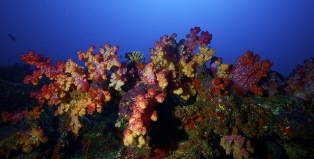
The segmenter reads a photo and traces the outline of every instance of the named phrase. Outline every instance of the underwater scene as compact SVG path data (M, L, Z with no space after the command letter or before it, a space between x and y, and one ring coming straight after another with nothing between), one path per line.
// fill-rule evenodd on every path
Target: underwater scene
M177 0L142 1L135 0L131 3L120 1L75 1L33 0L25 1L3 0L0 4L0 48L1 52L0 65L0 159L310 159L314 158L314 53L314 3L297 3L288 0L284 3L264 0L264 3L242 0L232 2L220 0L219 2L198 0L191 1Z
M125 158L130 159L145 158L149 159L170 158L313 158L314 108L313 100L314 58L305 59L303 64L297 65L288 78L284 78L280 73L271 70L272 63L269 59L262 60L259 54L249 50L239 57L234 64L224 63L222 58L218 58L210 44L213 35L206 31L201 31L201 27L192 27L184 39L177 40L177 33L162 36L150 50L149 61L143 62L144 55L136 50L125 54L126 61L120 61L118 54L119 46L107 43L99 48L92 46L87 50L77 52L77 58L85 64L81 65L70 59L52 64L52 59L30 51L20 56L24 63L1 68L1 98L0 157L7 158ZM209 61L209 68L204 64Z

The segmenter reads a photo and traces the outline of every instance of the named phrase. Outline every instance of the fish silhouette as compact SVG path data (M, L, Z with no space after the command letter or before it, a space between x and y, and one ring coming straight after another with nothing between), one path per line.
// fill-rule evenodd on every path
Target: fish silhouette
M9 33L7 34L10 39L10 40L15 41L16 41L15 35L14 37L13 35Z

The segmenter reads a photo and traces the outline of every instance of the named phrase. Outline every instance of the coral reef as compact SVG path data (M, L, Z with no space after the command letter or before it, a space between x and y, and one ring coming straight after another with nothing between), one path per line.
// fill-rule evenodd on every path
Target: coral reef
M302 99L306 101L309 101L313 103L314 99L314 81L313 83L314 75L314 59L312 58L308 59L307 58L304 62L304 65L298 65L290 76L288 80L287 79L288 85L285 89L287 93L288 94Z
M125 54L126 61L121 60L117 54L120 47L106 43L97 53L92 45L86 52L78 51L78 60L86 65L81 66L72 59L58 62L54 65L51 59L42 56L32 51L21 55L22 60L33 68L21 66L25 71L16 78L0 78L1 119L0 126L0 158L7 158L72 158L115 158L119 159L200 158L314 158L314 148L313 69L313 58L305 60L304 65L299 65L287 79L271 70L272 62L268 60L260 60L260 55L248 51L236 60L235 65L223 63L223 59L214 56L215 50L209 46L213 36L199 27L193 27L185 39L177 40L177 34L163 35L150 50L149 61L145 62L143 54L137 51L131 51ZM15 71L17 67L0 68L0 71L8 73ZM9 101L14 95L24 103ZM21 75L25 76L23 81L26 86L17 80ZM37 100L30 99L28 94Z

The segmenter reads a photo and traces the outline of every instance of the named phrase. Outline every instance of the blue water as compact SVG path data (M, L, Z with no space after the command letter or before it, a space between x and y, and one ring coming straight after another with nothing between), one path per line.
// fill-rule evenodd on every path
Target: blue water
M213 34L211 46L216 49L216 56L222 57L224 63L235 63L236 59L247 50L251 50L261 55L261 59L270 59L274 64L271 69L277 71L287 76L297 64L302 64L304 59L313 57L314 46L314 1L306 0L301 2L293 0L273 1L269 0L261 2L245 0L229 1L214 1L196 0L192 1L170 0L146 1L142 0L124 1L106 1L96 0L92 1L70 0L66 1L38 0L19 1L15 0L1 0L0 5L0 48L1 52L0 65L8 65L20 61L20 54L33 50L45 56L56 60L77 59L76 52L80 50L87 50L90 45L100 46L107 42L120 46L119 54L123 57L125 52L134 51L140 51L149 57L149 48L153 46L154 42L165 34L177 33L179 39L184 38L191 27L198 26L203 30ZM15 41L7 35L9 34L15 36Z

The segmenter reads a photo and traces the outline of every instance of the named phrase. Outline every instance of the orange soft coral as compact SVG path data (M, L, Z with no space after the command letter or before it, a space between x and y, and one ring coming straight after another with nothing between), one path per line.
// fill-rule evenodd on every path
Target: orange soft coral
M19 138L19 144L24 152L28 153L32 151L33 149L37 147L42 143L43 143L47 142L48 138L44 135L44 132L42 128L38 126L36 126L32 128L31 131L27 131L21 134Z

